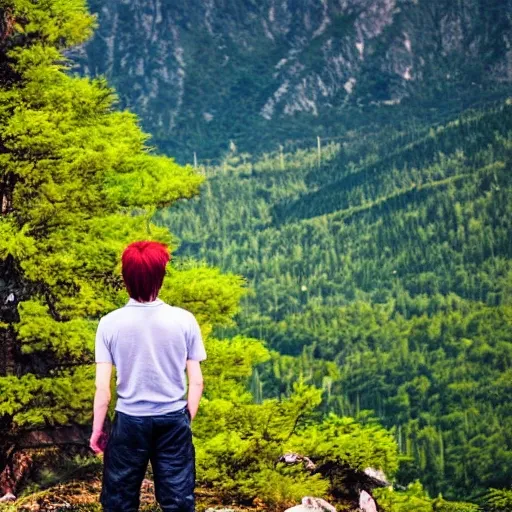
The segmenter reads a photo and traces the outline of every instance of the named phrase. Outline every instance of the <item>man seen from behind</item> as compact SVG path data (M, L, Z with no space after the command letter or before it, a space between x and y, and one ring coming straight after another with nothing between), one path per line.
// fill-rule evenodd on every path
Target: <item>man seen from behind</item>
M90 446L97 454L105 450L101 503L105 512L137 512L139 505L141 484L150 460L153 469L156 499L164 512L194 512L195 460L190 423L197 413L203 388L203 382L200 361L207 359L198 323L192 313L180 308L168 305L158 297L170 257L168 248L161 243L144 241L128 245L122 256L122 274L130 298L127 304L103 317L97 329L95 350L96 358L96 392L94 402L94 420ZM106 442L104 423L110 399L110 383L113 365L117 369L117 400L112 428ZM188 395L186 391L185 371L188 379Z

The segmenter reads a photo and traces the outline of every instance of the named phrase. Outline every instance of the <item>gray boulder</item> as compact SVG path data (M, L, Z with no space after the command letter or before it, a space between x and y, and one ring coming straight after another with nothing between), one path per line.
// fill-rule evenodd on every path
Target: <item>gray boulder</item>
M302 500L302 504L288 509L286 512L336 512L336 508L328 503L328 502L320 498L308 497L304 497Z

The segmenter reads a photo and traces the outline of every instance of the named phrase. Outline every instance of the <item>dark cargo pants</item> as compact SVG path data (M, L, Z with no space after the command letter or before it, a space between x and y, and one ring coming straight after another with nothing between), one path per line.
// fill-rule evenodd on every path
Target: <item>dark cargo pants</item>
M113 424L104 457L103 486L101 496L101 503L105 512L138 512L141 485L150 460L154 476L156 498L163 512L193 512L195 508L194 494L195 478L195 459L189 415L187 409L158 416L136 417L117 412Z

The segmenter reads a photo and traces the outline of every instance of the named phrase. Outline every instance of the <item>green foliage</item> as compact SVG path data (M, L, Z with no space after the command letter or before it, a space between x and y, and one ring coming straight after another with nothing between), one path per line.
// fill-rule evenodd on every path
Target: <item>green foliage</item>
M63 48L82 43L91 36L94 23L94 18L86 11L86 2L82 0L47 0L36 2L29 0L4 0L2 8L10 12L14 20L15 36L15 44L22 46L28 46L35 40L42 42L49 47Z
M198 480L205 486L212 487L221 495L250 501L261 496L263 479L259 472L275 472L275 466L280 456L284 454L288 442L295 437L302 439L300 428L307 419L312 417L316 408L320 402L320 391L297 383L294 395L285 401L268 400L261 404L253 404L247 394L237 396L233 394L228 397L205 400L202 406L202 412L195 422L194 433L197 439L197 462ZM279 492L286 493L298 492L299 487L306 492L307 481L301 477L294 484L290 471L283 470L288 476ZM240 350L237 355L232 354L236 359L245 358L245 351Z
M396 442L390 434L374 423L362 425L350 418L341 418L333 415L323 420L317 409L321 401L322 391L297 380L289 397L282 400L265 400L260 404L254 404L247 390L253 366L269 359L269 353L259 342L238 338L220 341L210 338L208 344L209 361L205 366L205 380L212 383L207 387L200 414L194 422L194 434L196 439L197 477L201 486L214 489L217 495L227 500L236 500L249 503L256 498L275 510L297 503L305 495L325 496L344 484L343 474L327 481L319 474L312 476L301 466L290 467L278 462L279 457L290 451L306 455L319 465L331 462L345 468L363 469L368 466L384 468L391 475L398 465L398 454Z
M14 28L0 48L7 78L1 83L0 96L1 193L0 256L10 273L2 278L20 281L15 290L17 310L1 336L13 336L21 354L6 363L13 375L0 376L0 386L3 390L0 414L13 426L30 426L89 421L93 391L91 363L95 327L99 316L123 304L126 298L119 272L119 258L125 244L137 239L150 239L173 243L169 231L150 222L155 210L196 194L202 178L189 167L181 167L169 158L152 154L135 116L127 112L114 112L115 96L103 81L73 77L62 51L89 38L93 22L81 0L46 0L42 2L9 1L5 6ZM161 296L172 303L185 307L196 313L207 333L213 324L229 322L243 292L240 279L203 266L182 271L171 269Z
M291 440L289 447L292 451L303 452L311 458L323 463L335 461L343 465L347 465L351 468L362 471L368 467L377 467L383 470L388 476L393 476L398 467L398 452L396 442L392 435L376 423L361 424L349 417L339 417L331 413L322 423L311 425L302 431L300 439Z
M262 341L240 337L236 337L228 340L218 340L211 337L206 340L206 348L208 356L208 361L204 366L203 375L208 384L204 395L206 399L229 399L236 403L246 397L248 402L252 402L252 396L247 390L249 379L252 375L254 366L266 362L271 356Z
M512 511L512 490L508 489L491 489L485 499L486 510L490 512L508 512Z
M194 312L200 323L212 325L212 324L227 325L232 324L232 315L239 310L240 299L244 295L243 280L238 276L230 274L222 274L219 269L207 267L203 265L198 265L192 268L169 271L161 295L162 299L172 304L179 304L184 308Z
M0 378L0 389L5 393L0 404L0 414L5 418L10 418L16 426L27 426L32 427L42 425L69 424L71 422L85 423L90 421L91 402L94 389L94 369L88 365L74 369L53 370L48 377L42 377L32 373L28 373L20 377L8 376Z
M482 509L477 505L472 503L461 502L447 501L441 498L439 498L433 501L433 508L434 512L477 512Z
M254 482L250 482L249 486L246 488L242 482L242 492L256 495L271 510L276 510L281 509L287 506L291 507L299 503L305 495L320 496L326 496L329 488L329 483L323 479L318 475L311 476L303 473L300 468L286 468L281 470L265 469L260 471L254 475Z
M471 503L459 502L445 501L434 501L434 512L477 512L481 510L479 506Z
M447 501L440 497L434 500L430 500L419 481L409 485L405 491L396 491L392 488L378 489L374 493L380 508L385 512L477 512L482 509L476 504L464 502Z
M378 489L373 492L376 500L383 512L433 512L432 503L423 487L418 481L410 484L405 492L398 492L391 488Z
M222 167L214 171L204 185L202 196L157 214L158 224L171 227L181 240L179 256L196 257L245 276L254 292L243 298L237 326L218 329L220 337L238 334L267 340L273 355L253 374L252 387L256 399L291 396L293 384L301 379L324 390L322 411L358 418L362 410L371 410L394 434L403 458L396 477L403 485L419 478L430 492L451 498L475 496L489 488L505 486L512 467L510 388L512 361L512 265L512 206L511 158L512 110L509 103L484 111L469 111L431 129L423 126L374 134L355 132L341 145L333 145L319 167L315 149L288 154L276 152L254 159L232 148Z

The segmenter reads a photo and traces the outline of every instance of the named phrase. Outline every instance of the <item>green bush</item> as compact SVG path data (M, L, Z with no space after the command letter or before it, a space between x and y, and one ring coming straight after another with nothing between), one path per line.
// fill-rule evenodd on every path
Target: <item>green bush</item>
M276 469L265 469L256 474L252 483L259 499L263 501L272 510L276 510L280 507L290 507L299 503L303 497L307 495L318 496L327 496L329 483L319 475L312 476L304 473L302 468L295 467L278 470Z
M391 488L378 489L374 491L374 496L380 508L384 512L433 512L432 503L419 481L409 485L406 491L402 492L398 492Z
M496 489L491 489L485 500L486 506L486 512L512 512L512 489L504 489L500 490Z
M441 497L440 497L433 501L433 508L434 512L477 512L481 510L479 506L473 503L461 502L446 501Z

